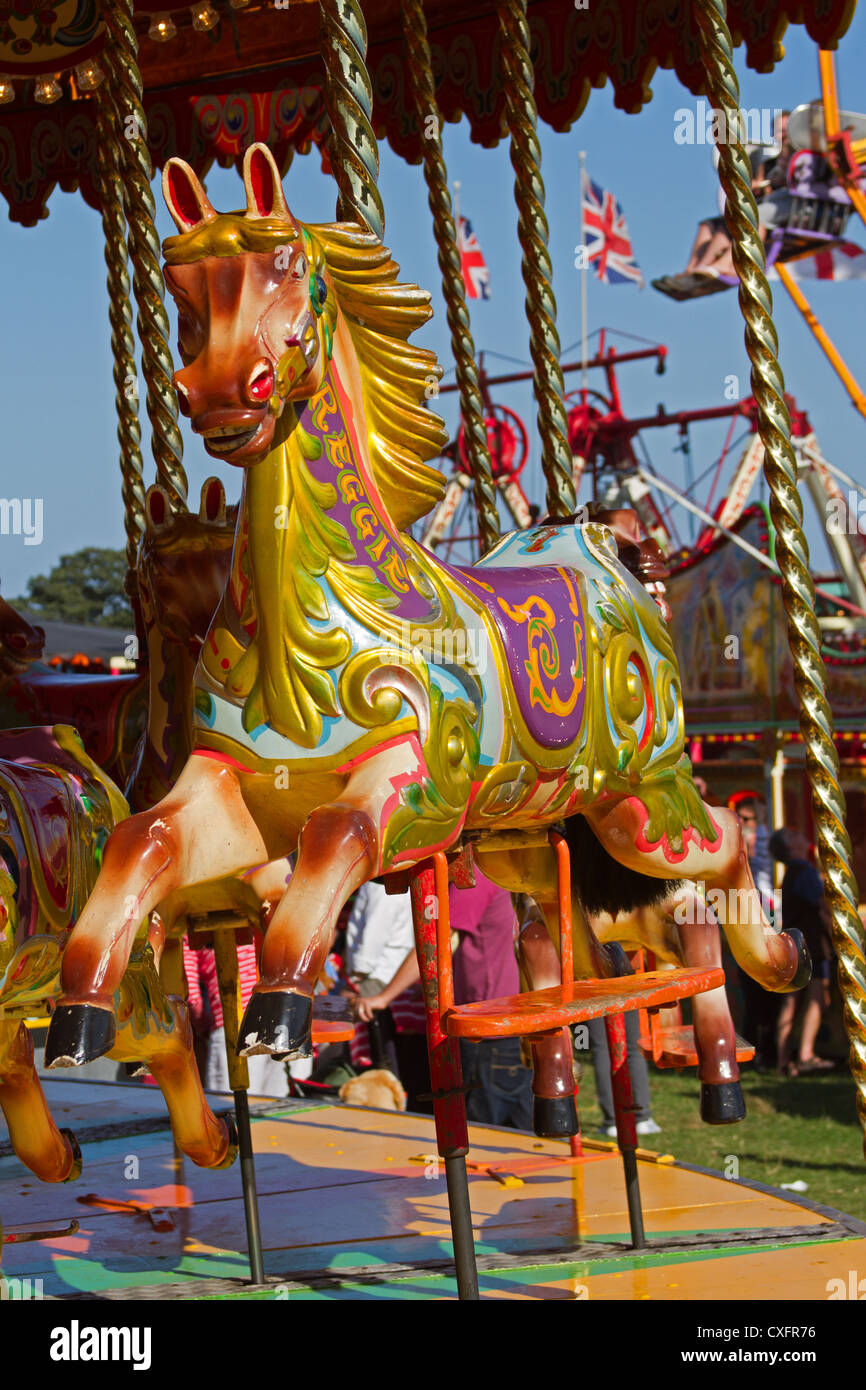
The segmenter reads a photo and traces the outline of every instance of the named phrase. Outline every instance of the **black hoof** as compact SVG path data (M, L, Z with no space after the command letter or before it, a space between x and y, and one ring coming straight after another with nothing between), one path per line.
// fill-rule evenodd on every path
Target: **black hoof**
M64 1182L71 1182L76 1180L81 1174L83 1166L83 1160L79 1144L75 1135L69 1128L62 1128L59 1133L67 1139L71 1147L73 1155L73 1161L72 1166Z
M798 955L797 969L792 979L780 992L793 992L801 989L808 984L812 976L812 963L808 947L800 929L793 928L782 934L787 936L796 944Z
M543 1138L561 1138L574 1136L580 1132L577 1109L573 1095L554 1098L533 1096L533 1128L536 1135Z
M746 1108L739 1081L717 1084L701 1083L701 1119L706 1123L719 1126L741 1122L746 1116Z
M239 1141L235 1121L230 1112L222 1116L228 1130L228 1149L222 1161L214 1167L220 1170L230 1168L234 1163L238 1153Z
M611 978L620 978L634 974L634 970L624 949L618 942L606 943L602 948L606 955L611 967Z
M282 990L263 993L254 992L245 1012L239 1035L237 1050L239 1056L266 1055L279 1059L307 1057L311 1054L312 1001L308 996Z
M80 1066L95 1060L110 1051L115 1041L115 1020L113 1014L102 1007L91 1005L59 1005L52 1016L45 1044L45 1065L49 1068Z

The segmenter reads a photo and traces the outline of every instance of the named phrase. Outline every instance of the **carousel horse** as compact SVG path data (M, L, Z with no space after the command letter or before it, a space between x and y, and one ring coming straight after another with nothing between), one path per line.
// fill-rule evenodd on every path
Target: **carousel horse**
M666 894L670 879L689 878L740 892L741 912L726 928L736 960L769 990L797 989L808 975L808 957L794 933L776 934L761 912L735 815L703 804L686 759L679 678L671 638L656 602L618 560L614 538L603 525L556 523L503 537L473 568L445 565L405 533L442 496L443 478L425 462L441 453L447 435L426 401L441 371L433 354L408 343L430 316L429 295L398 280L398 268L377 238L354 224L305 226L290 213L270 151L256 144L244 156L245 211L219 215L188 164L169 160L162 184L178 233L164 243L167 283L179 312L178 401L211 455L242 468L244 481L229 579L195 673L194 749L174 788L156 807L119 823L106 846L99 878L63 952L62 990L45 1049L50 1065L78 1065L109 1050L115 1037L113 999L142 920L174 892L203 888L296 850L297 868L266 929L258 983L241 1025L239 1052L293 1057L309 1052L313 989L343 903L362 883L472 844L484 873L531 893L549 870L550 851L527 847L527 831L580 824L587 838L572 852L577 902L588 858L608 866L600 906L612 911ZM574 914L574 973L585 976L613 973L582 912Z
M41 628L32 626L0 595L0 691L12 680L28 670L32 663L40 659L44 648L45 634Z
M78 1176L81 1157L70 1131L58 1130L51 1117L34 1064L33 1045L24 1020L45 1014L57 993L64 942L96 879L104 846L113 829L129 812L120 791L86 754L76 731L67 726L0 732L0 1100L16 1155L43 1181L58 1182ZM215 1117L206 1103L194 1058L192 1033L185 1001L165 993L158 974L163 943L159 922L152 922L133 944L129 963L111 1001L118 1028L109 1055L119 1061L144 1061L165 1094L177 1146L201 1167L222 1167L234 1161L236 1148L233 1125Z

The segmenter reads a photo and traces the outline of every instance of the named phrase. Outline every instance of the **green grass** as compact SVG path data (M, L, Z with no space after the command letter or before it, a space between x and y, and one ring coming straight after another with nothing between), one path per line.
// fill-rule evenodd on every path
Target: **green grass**
M676 1159L725 1173L728 1156L736 1156L740 1170L730 1175L775 1186L801 1180L809 1185L804 1197L866 1220L866 1167L861 1130L856 1114L854 1081L845 1066L836 1074L786 1079L745 1067L742 1080L748 1116L742 1123L718 1128L701 1122L699 1108L700 1084L695 1071L662 1071L649 1067L653 1115L663 1133L641 1140L648 1148L673 1153ZM590 1054L583 1054L579 1101L582 1128L587 1137L593 1137L601 1121Z

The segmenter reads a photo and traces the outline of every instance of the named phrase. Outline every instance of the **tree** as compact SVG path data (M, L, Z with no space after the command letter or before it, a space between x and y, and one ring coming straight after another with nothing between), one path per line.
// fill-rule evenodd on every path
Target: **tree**
M28 580L26 597L17 601L35 616L50 620L101 626L131 627L133 623L132 611L124 589L126 558L122 550L87 548L70 555L63 555L48 575L37 575Z

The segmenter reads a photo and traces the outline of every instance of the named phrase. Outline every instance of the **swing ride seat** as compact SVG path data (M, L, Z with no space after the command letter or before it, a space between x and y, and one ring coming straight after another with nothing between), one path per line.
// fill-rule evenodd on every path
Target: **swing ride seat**
M679 1000L724 985L723 969L682 968L614 978L567 981L558 986L450 1008L442 1016L443 1027L448 1035L474 1041L495 1037L532 1036L593 1019L637 1009L666 1006Z

